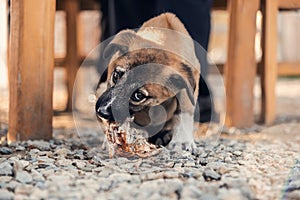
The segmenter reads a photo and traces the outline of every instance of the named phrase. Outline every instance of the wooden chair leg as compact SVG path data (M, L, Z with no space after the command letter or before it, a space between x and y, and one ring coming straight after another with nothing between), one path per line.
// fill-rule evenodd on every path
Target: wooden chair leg
M67 43L66 68L66 78L67 82L68 98L67 102L66 111L72 111L72 104L75 102L72 102L73 88L76 77L77 72L79 68L78 50L77 33L77 19L79 11L79 1L77 0L65 0L66 20L67 34L66 41L67 39Z
M227 63L226 61L224 76L225 74L226 100L226 125L240 127L249 127L253 125L254 121L254 114L253 107L254 97L253 90L256 73L255 45L256 25L256 14L259 8L259 4L260 0L229 0L230 24Z
M52 136L52 112L53 75L54 59L54 30L55 0L40 1L32 0L21 1L17 0L11 0L11 19L10 56L9 60L10 64L9 71L9 94L10 98L9 107L9 126L8 141L35 139L50 139Z
M263 55L262 56L261 82L262 96L261 113L261 117L262 121L268 124L272 123L275 119L276 105L276 95L275 88L277 77L277 27L278 5L278 0L263 0L262 8L263 18L262 46Z

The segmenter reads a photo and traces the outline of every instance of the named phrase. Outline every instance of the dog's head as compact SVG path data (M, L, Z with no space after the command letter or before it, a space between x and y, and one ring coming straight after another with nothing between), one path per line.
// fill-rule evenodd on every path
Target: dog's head
M173 14L164 14L145 23L140 30L136 32L129 30L122 31L109 43L102 53L105 58L109 60L107 69L98 84L98 99L96 105L96 111L99 118L105 121L122 123L129 118L133 118L136 124L143 127L151 125L156 126L166 122L172 118L174 114L186 110L193 112L196 97L197 97L199 74L199 64L195 56L193 43L180 21ZM175 26L179 26L180 32L174 33L174 29L178 31ZM169 27L165 25L159 25L159 23L166 24L166 20ZM190 49L188 52L186 48Z

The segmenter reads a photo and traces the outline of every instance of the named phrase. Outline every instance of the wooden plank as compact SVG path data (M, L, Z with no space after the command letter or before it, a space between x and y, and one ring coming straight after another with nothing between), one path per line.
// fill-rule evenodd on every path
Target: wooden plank
M256 73L255 45L256 23L256 14L259 8L260 0L229 0L230 24L227 61L224 72L225 77L226 97L226 125L240 127L249 127L253 125L254 121L254 114L253 107L254 95L253 93L254 81Z
M55 60L55 67L65 67L66 63L65 62L65 58L63 57L56 57Z
M300 62L293 62L291 63L285 62L281 63L279 63L278 66L278 75L281 76L300 76Z
M261 112L261 120L267 124L271 124L275 119L276 105L276 98L275 89L277 77L277 26L278 4L278 0L263 0L262 10L263 18L262 43L262 50L263 54L262 56L261 81L262 97Z
M300 0L278 0L278 7L282 9L300 9Z
M67 26L66 30L67 34L66 41L67 39L66 52L66 75L67 83L68 95L68 99L66 109L66 111L72 111L72 101L73 87L76 77L77 70L79 69L78 55L78 51L77 30L78 30L77 25L77 21L79 10L79 1L77 0L65 0L66 22L66 26Z
M96 65L97 59L89 58L91 57L80 56L79 59L79 63L82 63L82 65L87 66ZM59 57L60 58L55 58L55 66L58 67L65 67L66 63L65 62L65 58Z
M19 140L38 139L50 139L52 136L52 101L53 79L54 53L54 28L55 0L40 1L32 0L21 1L17 0L11 0L11 21L10 60L10 65L9 72L10 76L9 85L9 93L10 97L9 110L9 125L8 142Z
M276 65L278 65L277 76L300 76L300 62L283 62ZM218 63L214 65L217 67L218 71L218 73L224 73L224 64ZM262 69L261 71L262 64L260 63L258 64L260 65L257 69L257 75L261 74ZM217 73L214 69L216 68L209 68L209 73Z
M215 0L214 2L213 0L212 9L215 10L226 10L227 8L227 6L228 0Z
M80 10L99 10L100 8L100 3L95 0L77 0L80 4ZM56 9L59 10L65 10L65 3L64 1L66 0L56 0Z

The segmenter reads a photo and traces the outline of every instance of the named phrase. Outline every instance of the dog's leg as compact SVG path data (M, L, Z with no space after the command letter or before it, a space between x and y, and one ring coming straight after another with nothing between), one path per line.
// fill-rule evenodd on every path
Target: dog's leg
M193 137L194 125L193 114L189 113L181 113L179 114L174 116L174 121L176 125L175 125L173 134L172 139L168 146L170 149L175 150L187 150L192 152L195 150L196 146L194 142L194 135Z

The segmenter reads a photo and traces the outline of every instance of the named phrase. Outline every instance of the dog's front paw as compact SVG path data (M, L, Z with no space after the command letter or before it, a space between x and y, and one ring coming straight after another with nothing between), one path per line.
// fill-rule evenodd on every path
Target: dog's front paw
M195 152L196 148L196 145L194 141L193 140L188 142L183 142L171 141L168 145L168 149L172 150L173 151L177 151L179 152L183 150L193 152L191 153Z

